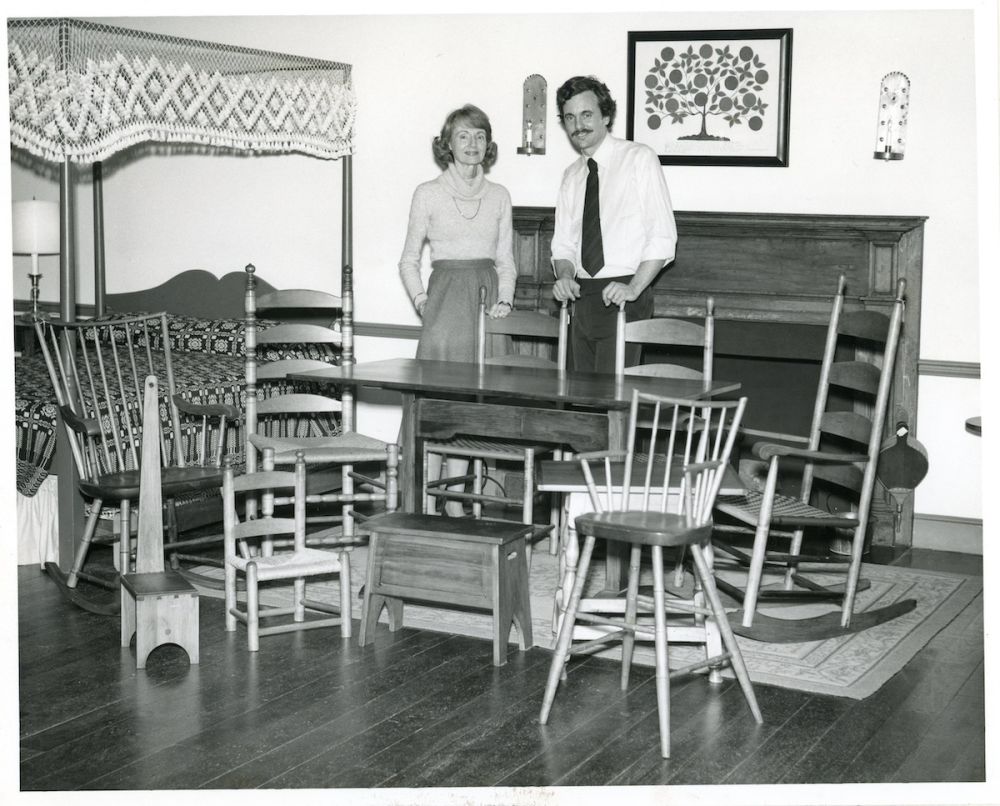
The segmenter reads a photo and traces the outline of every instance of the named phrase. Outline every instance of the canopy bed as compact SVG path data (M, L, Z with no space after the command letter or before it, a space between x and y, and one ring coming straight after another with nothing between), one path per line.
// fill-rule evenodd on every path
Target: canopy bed
M352 166L356 104L349 64L182 38L64 18L8 19L8 60L11 145L58 167L60 190L60 272L58 314L64 322L92 312L79 304L74 240L73 167L79 164L92 164L94 221L94 316L108 312L165 311L175 315L175 331L196 364L205 363L203 352L229 354L242 372L242 359L236 359L241 330L244 277L242 270L218 279L210 272L187 272L147 292L107 294L101 161L139 144L162 144L179 149L194 147L220 153L259 154L296 153L342 162L342 336L341 362L353 362L352 239ZM26 360L18 360L15 371L18 460L18 528L30 543L34 531L39 562L55 558L64 569L72 557L74 540L82 525L83 507L73 483L58 484L58 512L39 512L32 499L48 476L73 473L73 463L55 450L55 413L48 382L38 382ZM51 535L58 522L58 540ZM191 339L192 328L202 335Z

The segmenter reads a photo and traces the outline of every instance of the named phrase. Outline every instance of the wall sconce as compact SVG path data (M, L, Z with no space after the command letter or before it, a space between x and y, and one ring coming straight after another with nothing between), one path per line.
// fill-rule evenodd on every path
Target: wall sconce
M910 102L910 80L903 72L893 71L882 78L879 101L878 120L874 158L884 160L899 160L904 159L907 121Z
M12 250L14 254L30 255L32 260L29 275L31 283L31 311L25 314L25 318L34 321L38 319L38 303L40 274L38 264L38 255L43 254L60 254L60 213L58 203L34 200L14 202L12 206Z
M541 75L533 74L525 79L523 86L523 102L522 145L517 148L517 153L529 156L533 154L545 155L545 136L547 95L547 82Z

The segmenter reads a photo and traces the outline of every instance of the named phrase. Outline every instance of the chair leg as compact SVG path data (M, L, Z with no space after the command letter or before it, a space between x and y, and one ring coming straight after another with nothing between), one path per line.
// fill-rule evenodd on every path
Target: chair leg
M293 622L303 622L305 619L305 580L302 576L293 580L293 605L294 609L293 618Z
M524 454L523 490L522 523L527 524L532 524L534 515L533 510L534 489L535 451L531 448L526 448Z
M477 497L473 502L473 517L476 519L482 519L482 502L479 496L483 494L485 470L485 462L480 457L473 460L474 477L473 484L473 492Z
M398 504L398 478L399 470L398 466L399 456L399 448L395 443L389 443L386 448L385 499L386 511L390 513L396 511Z
M559 568L554 595L553 620L553 632L558 632L559 614L568 610L569 600L576 578L576 573L580 550L579 539L568 513L567 508L566 532L561 541L559 560Z
M341 637L348 639L352 637L352 597L350 563L350 552L342 551L340 557L341 566L340 577L341 609Z
M259 609L257 577L257 565L254 561L246 565L247 625L248 651L255 652L259 650Z
M349 500L342 507L341 511L342 519L342 534L345 539L350 539L354 537L355 533L355 523L353 515L353 502ZM342 469L342 494L349 497L353 497L355 490L355 482L353 474L353 465L344 465Z
M674 587L679 588L684 584L684 563L686 551L686 546L679 546L677 550L677 558L674 573Z
M546 724L561 676L568 657L574 629L576 616L582 596L590 560L596 540L592 535L587 535L580 557L577 577L574 584L567 609L563 616L553 659L550 668L540 716L540 724Z
M120 509L119 531L120 541L119 540L120 564L119 573L122 575L128 574L131 570L131 543L130 502L127 500L122 500L119 505Z
M696 574L701 578L704 591L710 605L724 645L730 654L730 662L749 707L756 721L760 724L763 720L746 665L716 587L714 578L701 546L691 546L691 555L694 561Z
M564 496L559 493L553 492L549 494L550 496L550 522L552 526L549 542L549 551L550 555L555 556L558 554L560 541L562 537L564 510ZM560 449L556 449L553 454L553 459L561 462L564 458L564 452Z
M72 565L66 580L66 587L75 588L78 583L78 573L82 570L97 527L103 504L102 499L93 499L90 513L88 517L84 532L76 551Z
M522 495L522 523L533 526L533 504L535 480L534 476L535 462L535 451L529 447L524 453ZM532 543L530 536L525 540L525 555L528 569L531 565Z
M845 593L842 606L841 627L849 628L853 614L853 610L856 594L858 589L866 531L866 522L863 520L856 529L852 543L852 555L845 587Z
M224 568L225 623L225 630L228 632L234 631L238 623L233 611L237 608L236 586L237 588L237 573L235 568L227 561Z
M637 600L641 562L642 546L633 544L630 551L629 573L626 593L625 624L634 628L637 622ZM623 638L621 680L621 691L627 690L635 641L635 636L633 630L626 630Z
M777 485L777 459L772 459L769 470L757 523L743 604L743 616L742 623L744 627L751 627L763 576L773 503Z
M801 527L794 530L789 546L789 555L800 555L805 528ZM785 571L783 585L783 589L789 591L794 589L794 577L799 567L789 562Z
M428 484L431 461L431 452L426 447L423 453L422 462L423 467L421 493L422 509L422 514L428 514L434 511L434 499L428 493Z
M670 692L667 633L664 587L663 562L663 552L661 546L652 546L654 621L655 675L661 756L669 759L670 751Z

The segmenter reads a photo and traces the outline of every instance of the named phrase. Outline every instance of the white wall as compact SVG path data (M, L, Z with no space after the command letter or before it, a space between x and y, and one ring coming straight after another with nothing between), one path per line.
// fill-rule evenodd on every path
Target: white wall
M554 91L565 78L578 73L595 73L609 85L621 105L614 131L624 137L627 31L662 30L789 27L794 29L789 168L665 167L675 207L684 210L927 215L921 358L951 361L980 362L977 123L976 20L972 11L903 11L476 15L150 18L113 20L128 27L350 62L360 103L354 177L356 317L365 322L417 323L396 273L412 188L436 174L429 143L448 111L469 100L489 112L501 155L491 177L509 188L515 205L552 205L562 170L575 156L557 126ZM339 165L300 157L266 158L146 156L132 163L108 166L106 185L108 290L125 291L152 285L186 268L203 268L222 274L254 261L262 276L280 285L339 289ZM936 379L922 384L918 435L928 445L947 446L964 437L964 417L979 413L977 380ZM877 96L883 74L901 69L913 82L907 158L890 164L872 159ZM917 496L917 511L978 518L980 475L941 450ZM519 157L521 81L534 72L549 80L549 150L545 156ZM80 298L93 299L88 188L81 197ZM13 198L58 198L56 186L14 164L12 171ZM358 425L382 436L394 435L399 420L395 407L361 406ZM361 338L357 352L363 359L413 353L413 342ZM56 298L57 265L43 266L43 298ZM26 264L15 263L14 296L27 296ZM956 500L956 483L972 492Z

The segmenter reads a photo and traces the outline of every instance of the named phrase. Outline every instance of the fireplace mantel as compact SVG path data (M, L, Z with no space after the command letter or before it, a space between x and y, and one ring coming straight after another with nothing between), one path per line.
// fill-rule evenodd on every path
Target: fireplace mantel
M720 329L716 354L799 360L818 360L823 344L817 326L825 326L840 274L846 277L848 309L888 309L899 278L906 281L906 307L889 412L898 421L906 421L916 436L917 392L924 217L677 211L675 215L679 237L676 258L654 282L656 316L698 316L710 295L715 301L717 320L733 323ZM514 207L515 257L518 267L517 306L528 308L552 306L551 238L554 225L553 207ZM894 506L882 499L874 514L873 541L878 544L910 545L912 530L912 496L904 506L898 532L894 527Z

